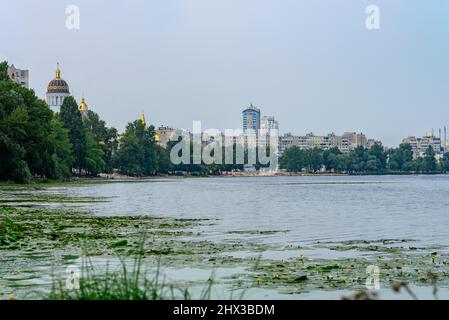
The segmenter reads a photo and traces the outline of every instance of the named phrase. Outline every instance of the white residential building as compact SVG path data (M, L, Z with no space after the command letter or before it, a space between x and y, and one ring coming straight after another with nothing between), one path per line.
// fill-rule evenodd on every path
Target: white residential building
M416 159L416 158L423 157L428 147L431 146L436 154L436 158L439 159L441 156L441 138L437 137L430 133L420 138L413 136L411 136L403 139L402 143L409 144L411 145L413 152L413 158Z
M350 133L346 133L342 136L338 136L334 132L324 136L319 136L309 133L304 136L298 136L288 133L279 137L279 150L281 155L288 147L296 146L304 150L316 148L323 150L328 150L336 146L341 152L348 152L355 149L358 146L362 146L367 148L379 142L373 139L367 140L364 134Z

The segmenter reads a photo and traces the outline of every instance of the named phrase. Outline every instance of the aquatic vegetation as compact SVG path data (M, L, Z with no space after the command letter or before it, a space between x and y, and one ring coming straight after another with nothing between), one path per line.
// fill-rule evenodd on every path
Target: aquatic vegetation
M86 203L107 202L108 200L107 198L93 197L83 197L79 196L75 197L57 194L34 194L34 195L14 193L9 193L7 194L0 194L0 204L9 204L32 203Z
M53 209L22 209L7 207L0 207L0 250L13 250L19 248L23 250L30 249L37 250L66 247L75 247L100 250L104 253L111 253L109 249L120 248L130 248L135 247L138 240L142 233L146 233L150 236L157 236L161 239L167 236L174 237L186 236L190 234L177 229L186 228L201 223L198 221L147 216L115 216L101 217L73 210ZM172 233L165 230L170 228Z
M106 198L78 197L47 189L30 192L19 189L5 189L0 185L0 285L2 297L29 298L24 294L31 291L36 282L44 289L44 299L51 291L51 298L58 299L164 299L175 297L185 299L192 297L187 290L192 282L164 282L160 274L153 269L156 261L164 268L175 270L185 269L194 272L208 272L216 268L227 269L226 274L212 282L223 287L242 290L249 287L271 290L284 294L301 294L305 292L340 290L363 291L367 277L366 268L371 265L379 266L382 289L401 284L400 291L407 290L405 286L449 287L449 258L447 248L437 245L424 245L414 239L355 239L340 241L320 241L300 243L291 242L287 245L265 240L283 236L289 230L263 229L252 228L224 230L215 238L209 236L209 227L219 223L213 219L181 218L142 215L104 216L69 208L71 203L110 201ZM55 267L63 268L70 264L78 264L82 261L92 261L84 267L86 272L82 278L83 292L66 291L63 283L56 279L52 282L42 280L44 273ZM154 271L146 273L129 265L129 256L137 259L141 265ZM112 270L100 269L98 263L113 261ZM118 257L127 257L126 267L114 259ZM62 208L51 208L51 203L68 203ZM361 293L358 298L367 297ZM21 204L27 207L17 207Z
M147 216L99 216L74 210L35 208L26 208L0 207L0 266L3 276L0 276L0 287L21 291L19 297L24 297L23 291L26 291L26 285L18 285L22 282L38 277L33 270L40 267L43 263L49 267L62 265L90 257L108 257L115 258L117 254L126 256L130 255L142 257L142 259L159 259L164 266L192 266L209 269L217 266L241 264L244 259L224 255L220 253L241 250L251 250L251 245L232 242L217 243L196 238L202 234L188 230L212 222L205 219L189 219ZM16 276L15 269L18 264L23 267L22 273ZM252 245L260 250L263 246L259 244ZM142 245L141 238L146 237ZM101 279L100 274L95 279Z
M52 187L83 186L102 183L107 183L114 180L103 179L99 178L94 179L92 178L74 178L65 181L61 180L39 179L34 179L31 183L27 184L20 184L12 182L0 182L0 190L16 191L20 191L22 190L26 191L35 190L44 190Z
M437 260L437 253L417 253L412 254L394 251L386 253L381 248L378 254L373 256L338 259L292 259L280 261L263 261L253 270L254 274L250 275L250 279L259 286L265 288L277 288L288 294L312 291L317 289L324 290L364 290L367 277L366 268L373 265L379 267L380 271L379 279L383 287L390 286L396 283L424 285L430 285L444 287L449 287L449 256L444 256Z
M244 234L251 235L270 235L278 233L284 233L290 231L288 230L236 230L234 231L229 231L226 233L231 234L239 234L246 235Z
M201 239L202 234L191 230L212 222L205 219L187 219L147 216L98 216L73 210L0 207L0 249L5 266L9 265L8 261L29 261L18 276L22 280L35 277L26 267L32 268L35 263L49 259L53 265L91 257L124 255L136 257L140 263L148 264L148 259L156 259L164 266L211 269L218 266L243 267L245 271L221 280L238 288L256 287L275 290L285 294L295 294L317 290L336 290L345 289L357 291L364 288L366 279L366 268L370 265L379 266L381 273L380 279L384 287L398 282L449 287L449 255L430 247L414 248L407 245L413 240L355 240L338 243L316 243L318 247L333 250L337 247L354 249L369 254L350 258L326 259L311 259L301 254L299 257L281 260L256 257L258 253L268 250L291 250L292 248L279 248L258 243L225 241L217 242ZM106 294L103 298L168 298L172 292L165 287L163 291L154 287L155 279L139 279L139 290L122 291L137 283L123 283L123 271L118 273L114 272L97 273L84 279L83 291L75 296L64 291L61 287L52 289L52 298L76 299L101 298L100 293ZM12 274L15 270L2 267L2 272ZM16 284L10 282L15 278L10 276L9 284L8 288L14 288ZM117 287L114 292L105 293L105 288ZM388 250L391 245L402 244L395 250ZM237 257L238 252L254 253ZM178 289L177 297L184 298Z

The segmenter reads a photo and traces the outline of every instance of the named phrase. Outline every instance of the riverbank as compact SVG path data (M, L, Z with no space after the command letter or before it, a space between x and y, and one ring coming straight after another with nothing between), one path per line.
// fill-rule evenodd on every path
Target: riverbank
M0 181L0 190L5 189L41 189L49 187L57 187L79 185L97 184L113 182L129 182L133 183L154 181L175 180L190 178L207 178L230 177L315 177L366 176L432 176L436 175L445 176L449 175L446 173L430 173L426 174L422 173L391 172L377 173L367 173L349 174L322 172L315 173L278 171L274 172L244 172L236 171L234 172L225 172L215 175L193 175L185 174L148 176L138 177L115 174L101 174L97 177L75 177L66 180L34 179L28 184L23 184L7 181Z

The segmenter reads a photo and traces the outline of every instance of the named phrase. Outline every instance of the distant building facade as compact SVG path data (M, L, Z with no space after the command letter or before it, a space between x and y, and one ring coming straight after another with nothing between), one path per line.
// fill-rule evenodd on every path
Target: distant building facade
M261 126L260 109L251 104L250 106L246 108L242 111L243 129L243 133L246 134L250 132L256 135Z
M26 88L29 88L29 70L17 69L12 63L12 65L8 67L7 71L9 78L17 84L22 86Z
M375 144L380 142L373 139L368 140L364 134L350 133L344 133L341 137L333 133L323 136L319 136L309 133L304 136L298 136L288 133L279 137L279 150L280 154L290 147L295 146L301 149L306 150L316 148L323 150L328 150L335 147L344 153L349 152L359 146L368 148Z
M368 142L366 137L363 133L349 132L345 132L344 134L343 132L342 138L344 138L350 141L352 149L354 149L360 146L365 147L367 147L367 142Z
M279 130L279 125L278 121L275 120L274 116L264 116L261 123L261 129L268 133L269 133L273 130Z
M441 138L437 137L430 133L420 138L413 136L411 136L403 139L402 143L411 145L413 153L413 158L415 159L423 156L430 145L436 154L436 158L441 158Z
M155 139L157 143L161 146L165 148L167 146L168 142L174 138L175 134L175 129L172 128L167 126L161 126L156 130L156 134Z

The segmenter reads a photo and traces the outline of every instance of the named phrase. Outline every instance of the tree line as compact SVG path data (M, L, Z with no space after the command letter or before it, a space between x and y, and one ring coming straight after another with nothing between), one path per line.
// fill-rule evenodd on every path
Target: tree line
M117 129L107 126L97 113L90 110L81 115L77 101L71 96L65 98L59 112L54 114L44 100L38 98L32 90L23 87L10 80L7 74L8 62L2 62L0 68L0 181L9 180L28 184L33 178L66 179L74 175L96 176L100 173L111 173L115 170L122 174L130 176L148 176L160 174L183 174L200 175L217 174L223 171L242 170L244 164L182 164L174 165L170 160L170 151L179 141L170 141L165 149L155 141L156 130L153 125L148 126L140 120L129 123L124 133L119 135ZM233 158L236 159L237 145L233 145ZM190 151L192 159L193 142L191 142ZM256 168L262 167L261 163L256 163ZM249 153L245 150L245 160Z
M444 154L443 158L438 162L435 157L435 152L431 146L426 149L424 156L413 159L413 152L411 144L401 144L398 148L386 149L378 143L368 148L360 146L349 152L343 153L336 147L326 150L321 150L317 148L304 150L294 146L287 148L279 161L280 168L290 172L304 172L315 173L321 171L335 173L358 174L365 174L370 173L374 174L389 173L444 173L449 172L449 153Z
M115 167L123 174L145 176L168 171L169 158L166 150L156 144L154 139L155 131L153 126L148 127L139 120L129 123L124 134L120 136L115 128L106 126L105 121L101 120L98 114L90 110L83 115L79 112L78 104L73 97L65 97L59 113L53 113L45 101L38 98L32 90L23 87L10 80L7 74L8 63L3 61L0 65L0 180L8 180L24 183L30 182L33 177L56 179L70 178L73 174L91 176L95 176L102 172L111 173Z
M157 144L155 128L138 120L128 124L124 133L120 136L116 129L108 126L96 113L90 110L82 115L79 110L78 104L73 97L65 97L59 113L53 113L45 101L38 98L32 90L23 87L10 80L7 74L8 63L4 62L0 64L0 181L8 180L25 183L30 182L33 178L66 179L74 175L95 176L101 173L112 173L115 169L120 173L131 176L147 176L161 174L184 174L199 175L218 174L224 171L241 170L245 167L237 162L237 152L241 153L241 145L233 144L233 164L225 164L225 151L224 146L222 164L173 164L170 160L170 152L179 141L170 141L165 149ZM280 168L293 172L318 172L324 169L329 172L354 174L400 172L428 173L449 172L449 154L445 154L441 161L435 161L435 151L430 147L422 158L413 159L413 153L410 145L402 144L396 149L385 150L381 144L376 144L369 149L359 147L348 153L343 153L337 148L322 151L318 149L302 150L297 147L289 147L279 160ZM248 162L248 150L244 150L244 163ZM255 165L256 169L266 166L257 161ZM192 159L193 142L190 142L190 158ZM265 155L271 154L268 147Z

